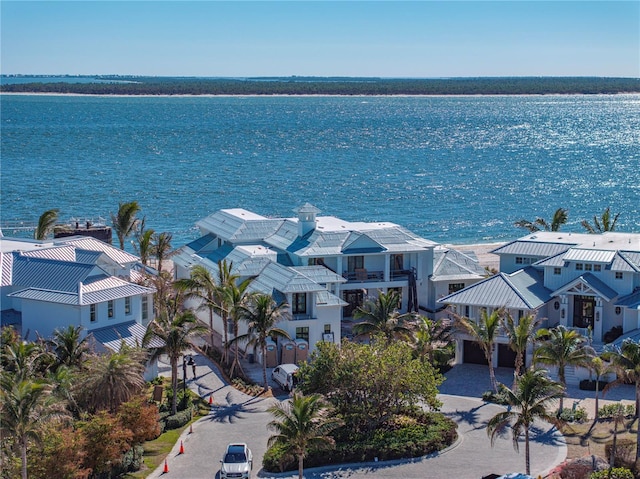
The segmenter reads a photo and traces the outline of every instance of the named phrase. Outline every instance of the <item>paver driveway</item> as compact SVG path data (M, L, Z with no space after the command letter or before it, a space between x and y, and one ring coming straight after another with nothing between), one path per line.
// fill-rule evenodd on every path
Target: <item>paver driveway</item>
M163 464L148 477L203 479L219 478L219 462L227 444L235 441L248 443L254 454L254 477L297 477L297 473L271 474L261 470L262 458L266 450L266 443L270 433L265 427L272 417L265 410L279 400L286 400L287 396L259 399L244 395L221 380L216 368L206 358L196 355L198 378L189 380L189 386L206 399L212 393L214 401L210 414L195 423L191 435L187 431L181 437L185 453L179 454L179 441L167 458L169 473L163 474ZM486 433L486 422L500 410L500 406L485 403L479 399L445 394L440 397L444 404L442 411L458 423L459 441L452 447L442 453L430 457L408 460L349 465L305 470L305 478L337 479L342 478L411 478L438 479L442 478L477 479L492 472L502 474L524 470L524 444L520 448L520 454L514 451L510 433L498 438L492 448ZM566 451L563 439L550 425L543 423L533 429L531 456L532 472L536 474L543 473L565 459Z

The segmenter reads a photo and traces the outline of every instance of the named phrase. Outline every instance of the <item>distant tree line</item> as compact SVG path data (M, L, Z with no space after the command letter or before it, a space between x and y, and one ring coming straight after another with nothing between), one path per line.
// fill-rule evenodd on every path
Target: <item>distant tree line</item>
M505 95L528 94L611 94L640 92L640 78L558 77L453 78L449 79L395 79L328 77L286 77L237 79L225 78L108 76L98 76L95 83L73 83L67 82L10 84L0 85L0 92L51 93L118 95Z

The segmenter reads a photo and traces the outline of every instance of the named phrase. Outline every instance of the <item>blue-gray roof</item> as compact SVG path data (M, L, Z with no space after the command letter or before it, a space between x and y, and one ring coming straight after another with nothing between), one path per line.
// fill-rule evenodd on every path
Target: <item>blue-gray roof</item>
M574 246L576 244L564 243L559 243L543 242L532 240L517 240L501 246L491 251L491 253L498 254L505 254L529 256L544 258L552 256L565 251Z
M640 287L630 294L620 298L616 301L615 306L624 306L633 309L640 309Z
M24 256L19 253L14 253L12 281L13 286L20 286L57 291L77 292L78 282L85 282L89 276L102 276L107 275L105 271L95 265L70 262Z
M543 286L542 274L533 268L529 267L510 274L500 273L442 298L438 302L444 304L460 304L493 308L505 307L515 309L537 309L551 299L550 291Z
M114 351L119 351L123 341L127 346L134 347L142 346L143 339L146 331L145 327L134 321L122 323L88 331L94 338L94 339L108 348ZM154 336L146 347L155 348L164 346L164 342Z
M453 249L445 248L436 248L434 251L434 263L433 274L431 277L431 281L442 281L446 280L450 281L468 279L478 279L486 276L486 270L480 265L478 260L466 254Z
M292 268L315 282L320 284L337 283L343 283L347 281L345 278L324 266L318 265L314 266L297 266Z
M619 294L611 288L597 277L591 273L586 273L574 279L553 292L553 296L557 296L576 286L578 284L583 284L603 297L609 302Z

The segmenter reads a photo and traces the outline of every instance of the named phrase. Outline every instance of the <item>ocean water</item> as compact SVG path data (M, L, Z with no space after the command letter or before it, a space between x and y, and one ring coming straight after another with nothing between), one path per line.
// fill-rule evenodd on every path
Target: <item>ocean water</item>
M640 232L640 95L401 97L116 97L24 95L1 95L0 222L19 220L35 222L44 210L59 207L61 219L109 216L122 201L138 200L148 227L173 233L175 247L197 236L195 222L218 209L242 207L266 216L294 216L292 210L307 201L317 206L323 213L355 221L392 221L434 241L456 243L506 241L526 233L512 225L518 219L550 218L557 207L569 208L568 230L583 231L580 221L601 213L607 206L621 214L617 229Z

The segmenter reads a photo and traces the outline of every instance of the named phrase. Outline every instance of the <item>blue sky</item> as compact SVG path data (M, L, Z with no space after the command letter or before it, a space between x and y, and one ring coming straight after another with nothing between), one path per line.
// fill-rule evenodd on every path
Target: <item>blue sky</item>
M640 1L326 1L76 1L1 0L0 4L1 22L0 71L6 74L117 74L180 76L286 76L293 75L411 77L523 76L640 76Z

